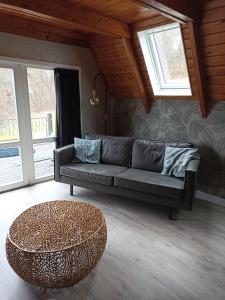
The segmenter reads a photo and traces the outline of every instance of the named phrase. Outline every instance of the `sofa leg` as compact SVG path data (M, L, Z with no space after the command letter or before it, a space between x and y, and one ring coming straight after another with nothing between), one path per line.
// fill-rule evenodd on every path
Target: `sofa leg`
M70 185L70 195L73 196L73 185Z
M173 220L173 221L177 220L177 216L176 218L177 214L177 210L175 209L170 209L169 211L168 218L169 220Z

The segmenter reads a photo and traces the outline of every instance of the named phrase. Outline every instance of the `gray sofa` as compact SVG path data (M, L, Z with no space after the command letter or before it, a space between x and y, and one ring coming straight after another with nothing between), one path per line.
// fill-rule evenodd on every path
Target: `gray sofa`
M155 141L135 139L127 137L116 137L97 135L90 135L85 138L92 139L101 138L102 142L101 151L101 164L89 164L78 162L73 162L75 149L73 144L54 151L54 164L55 170L54 175L55 181L65 183L70 185L70 192L73 196L73 186L77 186L122 196L138 200L155 203L169 207L170 211L169 217L172 218L172 214L173 209L182 209L191 210L199 162L199 157L197 157L190 162L185 173L185 179L166 176L160 174L162 170L165 150L166 145L177 147L192 147L191 143L166 143Z

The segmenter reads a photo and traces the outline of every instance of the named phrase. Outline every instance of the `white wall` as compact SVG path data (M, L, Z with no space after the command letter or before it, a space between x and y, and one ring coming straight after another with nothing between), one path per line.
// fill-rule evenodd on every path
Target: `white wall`
M91 133L95 132L100 133L104 133L104 105L100 105L97 107L93 107L89 104L89 100L92 90L93 78L98 71L90 50L85 48L60 44L23 37L11 34L0 33L0 57L28 60L57 64L61 64L81 67L81 106L82 130L83 134L88 132ZM100 82L100 92L101 95L103 88Z

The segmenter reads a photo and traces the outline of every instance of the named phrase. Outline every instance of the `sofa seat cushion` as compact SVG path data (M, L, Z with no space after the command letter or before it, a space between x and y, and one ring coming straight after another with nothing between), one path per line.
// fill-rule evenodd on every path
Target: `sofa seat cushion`
M182 199L184 192L184 180L172 177L165 176L154 172L136 169L127 169L127 170L115 176L114 181L114 186L125 188L136 191L141 192L163 196L176 199Z
M119 166L104 164L96 164L76 163L71 163L61 166L60 171L60 175L61 175L84 181L96 183L110 186L113 185L114 176L115 176L122 172L126 170L127 168Z

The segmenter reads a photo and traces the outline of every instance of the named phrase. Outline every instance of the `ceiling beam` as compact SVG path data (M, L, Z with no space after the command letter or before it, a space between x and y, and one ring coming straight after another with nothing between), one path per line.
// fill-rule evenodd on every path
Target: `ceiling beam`
M129 0L136 3L144 7L155 10L161 14L173 20L177 21L181 23L186 23L190 21L198 21L198 1L196 0Z
M33 20L37 20L44 22L49 22L56 26L84 32L89 33L96 33L110 36L115 37L123 37L130 38L129 30L127 24L117 20L107 17L98 14L92 11L87 10L65 2L57 0L52 1L30 0L0 0L0 12L10 13L13 16L22 16Z
M9 15L4 13L4 14L0 12L0 32L15 34L22 36L48 41L72 45L85 47L89 48L89 41L90 35L72 30L56 27L50 24L47 24L32 20L15 16L13 18Z
M193 22L189 22L188 25L190 31L191 41L191 46L194 63L196 72L196 76L198 88L198 93L201 112L203 118L207 118L208 114L208 110L207 91L205 73L203 67L202 57L200 43L199 44L200 38L198 26L197 24Z
M133 49L133 47L130 40L126 39L127 38L122 38L122 42L129 62L133 73L137 82L140 93L141 100L143 101L143 104L145 112L148 113L150 112L151 106L150 100L147 93L144 82L139 69Z

